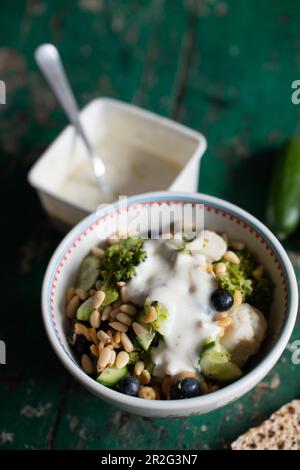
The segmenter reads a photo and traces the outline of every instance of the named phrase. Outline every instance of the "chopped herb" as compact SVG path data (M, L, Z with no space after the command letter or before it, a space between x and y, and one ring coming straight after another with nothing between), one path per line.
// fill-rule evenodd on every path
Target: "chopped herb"
M128 239L123 242L122 241L118 244L107 247L104 252L104 256L102 260L102 267L101 274L104 280L105 284L114 284L119 281L127 281L133 277L136 273L136 266L145 260L146 256L146 252L143 248L143 240L139 239Z
M221 260L226 264L226 272L218 277L218 280L220 287L226 290L233 295L235 290L239 290L242 294L244 302L248 302L252 305L265 313L268 313L272 299L273 283L267 276L264 276L259 279L255 279L252 274L257 266L257 264L251 254L245 249L236 253L240 260L240 264L235 264L225 260Z

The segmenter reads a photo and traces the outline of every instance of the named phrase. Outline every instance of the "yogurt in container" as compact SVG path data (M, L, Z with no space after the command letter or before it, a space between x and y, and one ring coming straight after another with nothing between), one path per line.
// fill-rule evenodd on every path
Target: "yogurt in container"
M104 161L107 167L108 177L114 192L113 198L164 189L180 191L196 192L198 185L198 175L200 160L206 148L206 140L203 135L177 123L132 105L108 98L99 98L90 102L80 113L81 122L91 142ZM65 228L75 224L88 214L96 210L99 204L112 202L100 192L93 175L85 149L81 141L77 136L73 127L69 125L40 157L29 172L28 178L30 183L37 191L44 209L60 227Z

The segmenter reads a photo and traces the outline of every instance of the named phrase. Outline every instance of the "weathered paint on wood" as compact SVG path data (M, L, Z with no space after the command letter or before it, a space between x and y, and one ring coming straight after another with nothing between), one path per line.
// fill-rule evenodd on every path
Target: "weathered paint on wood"
M256 424L285 402L299 395L300 368L291 362L291 341L300 337L299 321L285 353L268 377L242 399L209 415L175 420L153 420L129 415L103 403L76 384L64 370L51 350L42 325L39 301L43 274L50 256L61 236L50 227L35 195L26 182L26 174L32 163L63 127L66 120L37 70L33 58L34 48L41 42L52 41L59 47L80 105L99 95L113 96L174 118L207 134L209 146L203 161L199 189L204 192L229 199L263 218L267 186L274 155L283 141L297 129L300 116L300 108L291 104L291 82L300 76L299 3L294 0L265 2L241 0L233 3L221 0L184 1L162 0L123 0L115 3L107 0L50 1L21 1L13 3L4 0L1 5L0 28L0 77L7 85L7 105L0 105L0 185L2 225L2 289L6 296L2 299L0 337L7 343L7 366L0 366L0 449L44 448L113 449L223 448L250 426ZM300 275L299 236L295 236L286 244L299 279Z

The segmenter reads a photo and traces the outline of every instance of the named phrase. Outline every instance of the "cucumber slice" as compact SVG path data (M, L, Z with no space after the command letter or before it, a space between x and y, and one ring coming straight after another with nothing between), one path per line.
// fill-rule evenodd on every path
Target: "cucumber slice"
M209 339L201 354L199 359L199 363L201 370L201 372L204 377L213 379L222 382L230 382L236 380L241 377L242 373L241 369L237 365L231 361L231 355L218 341Z
M117 290L113 288L104 286L100 288L105 294L105 298L102 304L103 308L104 307L114 302L119 298L119 294Z
M100 374L96 380L103 385L110 387L114 386L128 374L128 370L126 366L120 369L116 368L107 368Z
M76 316L77 320L84 321L89 321L91 315L93 311L93 297L89 297L91 298L86 299L83 304L81 304L79 308L77 310Z
M166 334L167 331L169 327L170 322L169 324L170 317L169 313L167 309L163 304L148 297L145 302L145 311L150 307L154 307L157 313L157 319L153 321L153 322L149 324L154 330L158 332L162 335Z
M93 287L94 284L98 278L101 264L101 260L91 255L87 255L82 262L80 267L76 285L78 289L79 288L84 290L88 290Z
M146 335L140 336L136 336L136 339L139 345L147 352L156 334L155 330L152 328L151 324L147 324L143 323L141 319L144 314L144 312L143 312L138 315L138 321L147 331Z

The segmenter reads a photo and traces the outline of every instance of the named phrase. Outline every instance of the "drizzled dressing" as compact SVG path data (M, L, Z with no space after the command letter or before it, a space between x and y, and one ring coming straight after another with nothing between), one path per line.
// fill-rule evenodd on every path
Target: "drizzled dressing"
M146 260L138 266L136 275L127 285L129 300L142 306L147 296L160 302L167 308L169 316L165 326L164 336L158 347L153 347L151 351L155 366L153 374L157 376L173 375L185 371L192 371L199 369L198 362L199 354L203 346L203 341L210 336L214 338L220 333L220 329L213 320L215 312L210 302L211 295L218 285L212 276L203 269L207 260L205 256L195 252L188 254L178 251L176 245L171 240L148 240L143 244L147 254Z

